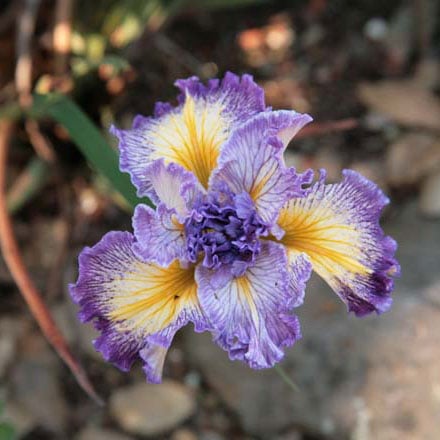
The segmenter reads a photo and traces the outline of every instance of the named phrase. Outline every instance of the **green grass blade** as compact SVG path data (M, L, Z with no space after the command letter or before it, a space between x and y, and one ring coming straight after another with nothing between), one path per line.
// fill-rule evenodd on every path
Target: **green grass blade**
M138 198L128 175L119 171L119 161L117 152L108 144L100 132L93 123L72 100L63 95L52 94L50 95L34 95L34 105L31 113L38 115L48 115L62 125L68 132L71 138L93 168L107 178L112 185L127 201L133 207L140 203L146 203L153 206L149 199L142 199Z
M12 215L16 213L42 189L50 175L50 167L48 163L38 157L34 157L14 182L7 194L7 205L9 213Z

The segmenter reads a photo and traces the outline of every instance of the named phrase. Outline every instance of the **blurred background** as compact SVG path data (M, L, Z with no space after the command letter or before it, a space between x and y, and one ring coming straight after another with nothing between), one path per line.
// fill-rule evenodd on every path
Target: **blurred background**
M14 118L6 170L8 209L24 263L65 337L107 405L99 407L79 388L74 378L43 337L4 262L0 256L0 440L23 439L125 440L129 439L216 440L236 439L315 440L345 439L362 440L436 440L440 438L440 74L440 2L433 0L265 0L0 0L0 118ZM380 317L354 318L319 279L311 279L303 308L298 310L304 337L287 354L283 367L300 390L293 392L274 371L256 372L228 360L227 355L211 343L209 336L192 333L191 327L179 333L165 363L163 386L148 386L138 365L128 375L103 362L92 346L94 330L78 323L66 286L77 278L77 256L83 246L94 244L109 230L131 230L130 206L115 190L110 181L97 171L90 153L98 143L117 145L107 130L112 123L128 128L136 114L150 115L155 102L175 99L174 80L193 75L206 79L223 75L226 70L252 74L265 91L268 105L310 113L316 121L302 131L288 148L286 161L300 170L327 168L330 181L339 181L342 168L353 168L379 184L392 200L383 217L383 228L398 241L402 276L397 282L392 311ZM50 107L47 100L52 92L64 94L67 100Z

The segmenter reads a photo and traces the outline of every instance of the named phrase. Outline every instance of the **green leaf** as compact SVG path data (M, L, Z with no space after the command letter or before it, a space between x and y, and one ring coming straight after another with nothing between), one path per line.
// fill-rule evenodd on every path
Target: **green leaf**
M50 167L48 163L38 157L34 157L14 182L7 195L7 206L10 214L14 214L18 211L36 194L41 190L50 175Z
M20 118L22 114L22 110L17 102L13 102L13 103L6 104L0 107L0 119L6 119L15 120Z
M91 120L88 117L73 101L64 95L52 94L46 95L34 95L34 103L31 114L38 116L50 116L64 127L68 132L72 140L93 168L107 178L107 179L118 192L123 195L129 204L133 207L140 203L145 203L151 206L154 206L150 200L145 198L143 199L138 198L128 175L119 171L119 160L117 152L110 146Z
M16 439L15 431L14 427L10 424L6 422L2 422L1 424L0 422L0 440L12 440Z

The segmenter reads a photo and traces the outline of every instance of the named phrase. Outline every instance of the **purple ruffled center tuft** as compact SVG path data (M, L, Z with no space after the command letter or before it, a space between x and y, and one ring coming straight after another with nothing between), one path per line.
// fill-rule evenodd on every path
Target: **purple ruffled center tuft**
M256 212L252 201L248 195L243 193L232 197L226 197L222 194L211 195L209 199L196 204L191 214L185 222L185 231L188 257L191 262L197 262L200 255L203 255L202 265L211 269L217 269L223 265L230 265L235 276L241 276L248 267L254 264L256 257L260 252L261 248L259 237L268 235L268 228L263 223Z

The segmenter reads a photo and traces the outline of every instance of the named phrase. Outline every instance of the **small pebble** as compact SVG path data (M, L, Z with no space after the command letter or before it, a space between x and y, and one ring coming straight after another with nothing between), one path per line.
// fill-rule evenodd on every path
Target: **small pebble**
M148 435L152 436L168 432L193 415L196 409L196 403L193 394L184 386L176 381L166 380L160 385L154 385L142 382L118 389L110 398L110 411L120 426L125 430L130 433L138 435Z
M373 41L383 41L386 37L388 33L388 25L386 21L382 18L376 18L378 17L368 20L364 27L364 35L368 38Z
M440 218L440 171L427 177L425 181L423 182L421 190L419 204L420 212L425 216L431 218Z

